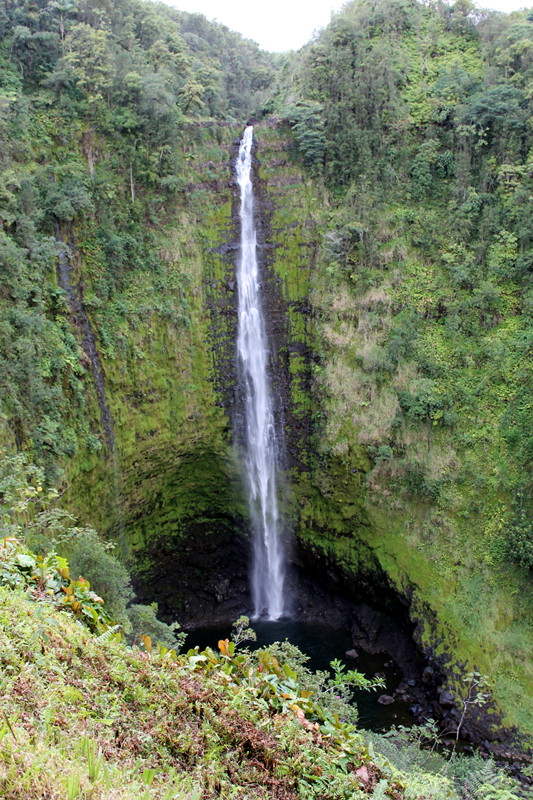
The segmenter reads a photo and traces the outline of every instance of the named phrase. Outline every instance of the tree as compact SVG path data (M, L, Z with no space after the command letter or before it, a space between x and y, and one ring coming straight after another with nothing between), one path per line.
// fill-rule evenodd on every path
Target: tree
M109 34L104 30L96 30L86 23L77 23L69 32L66 42L67 53L65 58L72 68L78 89L86 96L89 107L96 106L109 99L109 91L112 85L114 77L114 66L109 49Z

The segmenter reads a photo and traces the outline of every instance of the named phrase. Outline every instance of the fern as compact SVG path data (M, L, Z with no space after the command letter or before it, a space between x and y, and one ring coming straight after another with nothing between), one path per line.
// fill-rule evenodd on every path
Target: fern
M405 783L405 791L404 796L405 800L421 800L421 798L431 798L431 800L457 800L458 796L453 787L452 782L441 776L420 771L418 772L411 772L404 774L403 779Z
M491 784L483 784L476 793L476 800L519 800L518 796L508 789L502 786L500 787L496 787Z
M114 639L122 639L122 625L113 625L106 630L96 638L101 641L110 641Z
M475 770L470 773L469 778L471 784L473 788L474 792L478 794L482 787L488 785L493 787L496 786L500 779L500 772L496 764L491 758L482 762Z
M479 754L470 758L457 759L454 765L454 777L457 788L464 800L513 800L516 796L513 792L516 783L504 774L492 759L483 760Z
M388 789L388 782L385 780L381 780L376 786L371 796L372 800L390 800L390 795L387 795L386 793Z

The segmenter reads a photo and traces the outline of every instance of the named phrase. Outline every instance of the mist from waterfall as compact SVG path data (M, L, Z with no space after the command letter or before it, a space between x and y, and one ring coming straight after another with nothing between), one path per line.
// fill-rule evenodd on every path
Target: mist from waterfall
M242 384L244 389L245 431L246 450L245 457L249 503L253 528L253 557L251 581L254 606L254 617L265 617L271 620L279 619L284 613L285 556L281 535L277 493L278 448L274 421L272 397L267 367L268 352L264 318L261 305L257 255L257 240L254 216L254 193L252 179L253 126L248 126L244 131L236 163L237 182L240 190L240 218L241 228L240 251L237 267L238 305L238 338L237 343Z

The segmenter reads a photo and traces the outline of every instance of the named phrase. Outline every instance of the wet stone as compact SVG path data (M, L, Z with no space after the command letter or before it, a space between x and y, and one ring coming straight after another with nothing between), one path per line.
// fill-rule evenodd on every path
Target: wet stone
M395 701L394 697L384 694L380 696L379 695L377 702L382 705L390 705L394 703Z
M439 693L439 701L441 706L450 708L454 707L455 703L455 699L453 695L448 691L445 690Z

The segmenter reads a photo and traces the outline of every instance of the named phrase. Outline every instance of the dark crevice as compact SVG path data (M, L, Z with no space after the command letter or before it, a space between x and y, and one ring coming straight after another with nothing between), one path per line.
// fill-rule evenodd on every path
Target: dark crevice
M83 350L90 366L96 391L102 429L107 449L107 457L113 456L116 450L113 421L106 395L104 373L95 335L83 304L83 288L81 282L74 284L72 279L73 267L71 255L74 245L72 241L68 247L64 241L59 223L55 221L56 237L61 244L58 253L58 282L60 287L66 294L74 326L80 335Z

